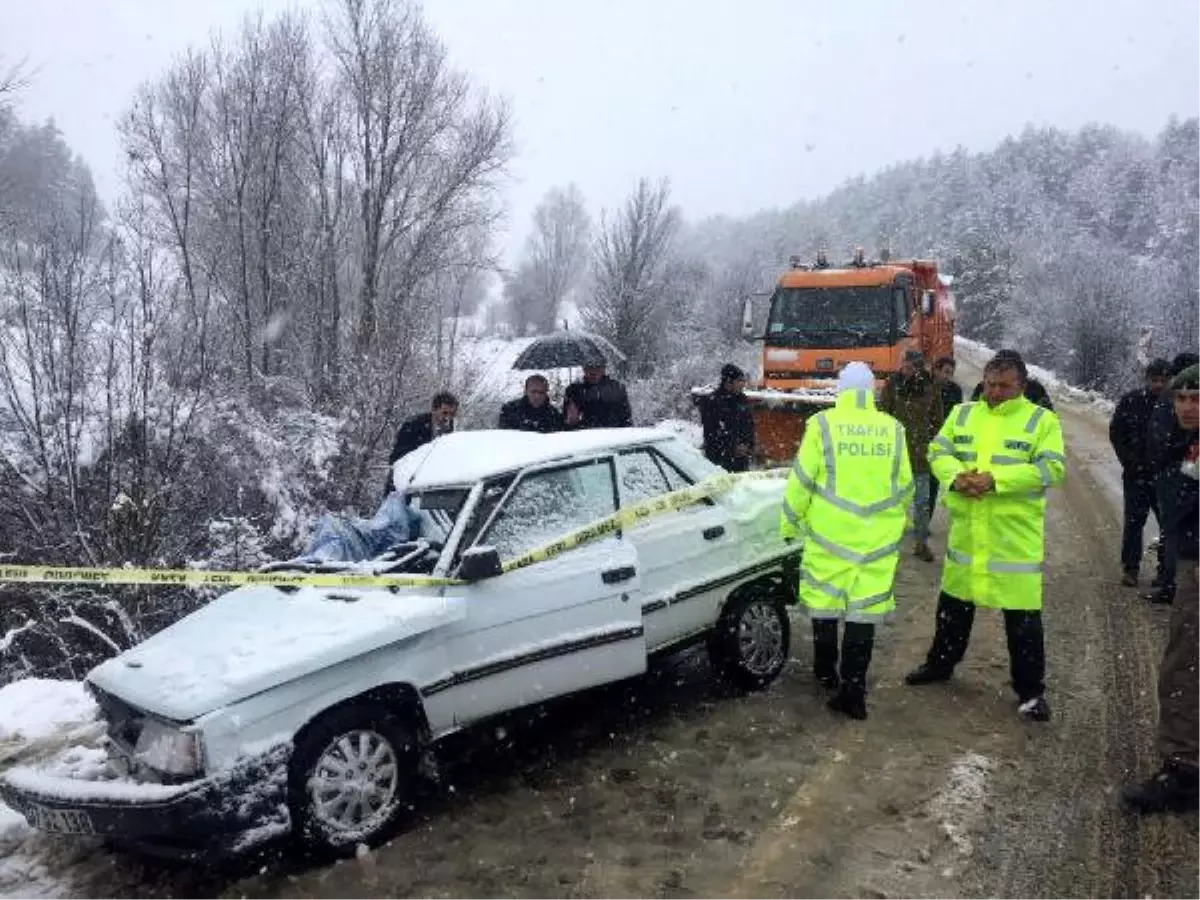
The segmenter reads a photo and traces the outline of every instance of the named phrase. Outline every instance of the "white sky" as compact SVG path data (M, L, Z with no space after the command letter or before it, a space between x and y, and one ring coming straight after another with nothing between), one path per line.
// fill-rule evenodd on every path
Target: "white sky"
M1171 115L1200 115L1200 5L1194 0L826 0L822 3L773 0L425 0L426 13L458 64L513 102L518 150L507 189L511 228L501 240L511 259L519 249L533 208L547 189L574 180L593 209L618 203L640 175L668 177L688 219L723 213L737 216L823 194L846 178L957 144L984 150L1030 123L1070 128L1096 120L1153 135ZM140 81L158 75L187 45L205 42L211 27L229 28L260 5L270 13L296 5L316 7L320 0L22 0L0 0L0 60L28 59L36 80L22 95L20 112L28 119L54 118L71 146L89 162L106 199L117 192L119 154L114 126Z

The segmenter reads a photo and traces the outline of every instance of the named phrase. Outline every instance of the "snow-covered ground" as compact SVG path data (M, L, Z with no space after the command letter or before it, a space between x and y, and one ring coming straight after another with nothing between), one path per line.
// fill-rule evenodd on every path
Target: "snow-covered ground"
M74 748L66 755L81 759L94 757L100 732L96 719L97 707L79 682L39 679L25 679L0 687L0 766L32 754ZM70 886L62 875L80 855L90 850L87 842L68 838L56 838L36 832L20 814L0 802L0 898L16 897L31 898L71 896Z

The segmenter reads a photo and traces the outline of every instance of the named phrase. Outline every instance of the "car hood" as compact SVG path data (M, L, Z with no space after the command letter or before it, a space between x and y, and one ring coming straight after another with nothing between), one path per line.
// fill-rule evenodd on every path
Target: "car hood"
M87 680L138 708L172 720L187 721L261 691L462 618L466 612L462 599L443 598L439 588L418 588L407 590L302 588L287 592L267 586L247 586L231 591L140 644L93 669Z

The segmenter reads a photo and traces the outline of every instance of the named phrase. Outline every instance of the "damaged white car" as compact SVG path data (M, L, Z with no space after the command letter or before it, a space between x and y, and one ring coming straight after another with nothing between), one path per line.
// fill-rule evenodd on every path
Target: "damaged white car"
M89 771L63 774L62 765L11 769L0 781L0 796L41 830L102 835L155 852L238 850L288 830L315 850L342 854L385 837L410 806L416 780L436 765L436 742L470 724L534 703L643 673L650 656L705 640L716 672L748 689L770 685L788 662L790 635L783 571L796 552L778 538L780 479L755 480L506 572L501 564L613 513L723 473L677 435L645 428L550 434L486 431L448 434L395 463L395 485L407 514L406 539L368 560L309 559L285 564L292 569L426 575L460 582L386 588L240 587L92 671L86 681L98 702L107 728L107 761Z

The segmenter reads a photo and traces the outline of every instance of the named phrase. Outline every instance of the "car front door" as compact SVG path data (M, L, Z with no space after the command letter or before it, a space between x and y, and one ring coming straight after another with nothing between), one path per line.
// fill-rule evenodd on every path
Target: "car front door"
M439 707L439 718L465 724L482 717L641 673L646 667L646 648L639 601L640 578L636 548L615 533L530 565L466 585L447 587L446 597L466 599L467 618L451 627L444 649L449 671L422 690L427 702ZM502 560L513 559L614 512L617 499L612 457L602 458L525 472L506 488L493 509L482 509L487 521L478 523L477 536L465 540L463 545L496 547Z
M708 499L645 519L630 527L625 536L637 550L641 571L642 610L648 648L653 650L704 631L714 623L722 594L710 584L735 563L736 552L726 510ZM690 485L693 481L653 446L622 451L617 458L621 505L623 509Z

